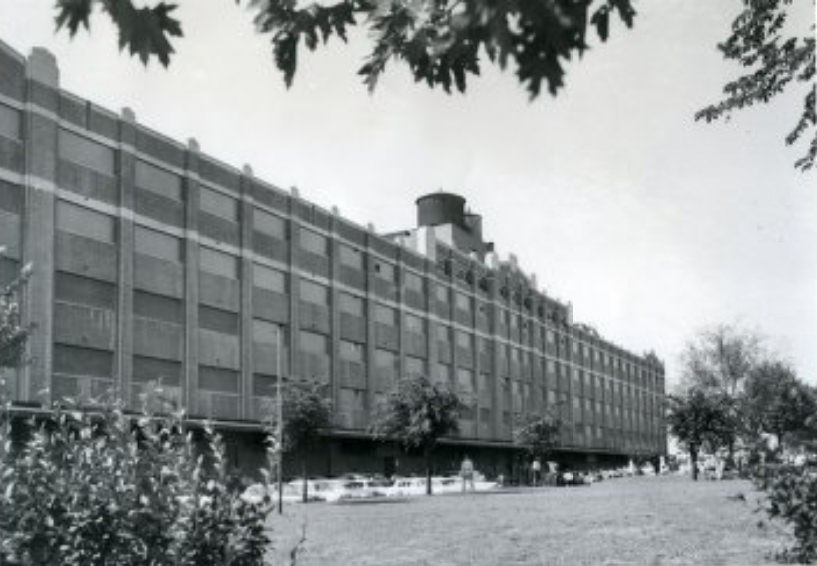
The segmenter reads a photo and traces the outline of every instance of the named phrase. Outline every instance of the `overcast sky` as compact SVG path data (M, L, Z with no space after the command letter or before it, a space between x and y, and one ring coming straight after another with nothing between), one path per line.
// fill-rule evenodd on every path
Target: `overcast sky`
M485 67L482 78L471 82L467 95L448 95L414 83L405 69L394 64L370 96L356 75L368 46L363 34L301 58L293 89L287 90L272 63L268 39L253 32L250 14L230 0L181 0L178 12L186 31L168 71L154 63L147 67L117 51L115 34L102 15L92 21L92 30L69 42L67 34L53 35L53 0L0 0L0 38L26 54L35 45L47 47L58 57L62 87L111 109L132 108L141 122L181 141L195 136L204 151L236 167L250 163L256 175L283 188L297 186L303 196L325 207L337 205L343 215L384 232L414 226L416 197L440 189L461 193L484 219L484 231L502 256L517 253L523 271L534 272L547 293L574 304L574 319L594 325L605 337L638 353L652 348L666 361L670 381L675 381L681 348L701 328L721 322L737 323L768 336L768 345L793 362L802 377L817 385L817 185L814 173L803 175L792 167L806 147L786 147L783 140L798 118L803 95L783 97L758 110L736 115L730 123L702 124L693 122L694 111L717 99L722 85L739 71L715 52L740 4L737 0L687 0L635 1L639 13L634 30L613 27L611 41L594 49L568 70L567 86L555 100L547 95L531 103L513 75ZM797 0L801 25L813 21L812 0Z

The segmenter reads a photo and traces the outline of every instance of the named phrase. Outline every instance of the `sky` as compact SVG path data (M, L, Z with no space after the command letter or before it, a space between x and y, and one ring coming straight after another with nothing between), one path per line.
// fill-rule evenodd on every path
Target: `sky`
M567 68L566 86L555 99L546 94L532 102L513 74L484 65L482 77L470 80L466 95L450 95L413 82L407 70L394 62L371 95L356 74L370 45L364 33L354 33L348 46L336 41L314 53L301 54L293 88L287 90L272 61L269 40L254 31L249 11L229 0L178 0L185 37L175 42L176 53L168 70L153 62L147 67L117 49L115 32L102 14L92 19L90 31L70 40L65 32L54 35L54 0L0 0L0 38L22 53L41 45L57 56L62 87L109 109L132 108L140 122L180 141L195 137L204 152L236 167L251 164L255 175L282 188L297 186L302 196L324 207L338 206L343 216L386 233L416 225L415 198L441 189L464 195L472 211L483 215L484 233L504 259L511 252L549 295L573 303L574 320L592 324L603 336L636 353L654 350L666 363L669 384L678 381L683 346L702 329L725 322L765 335L767 347L793 364L802 378L817 385L817 185L814 173L802 174L792 167L806 146L787 147L783 141L800 114L803 91L780 97L768 105L734 115L729 123L695 123L694 111L718 99L723 84L741 71L715 51L741 6L739 0L636 0L636 27L614 25L608 43L594 42L591 50ZM812 0L795 0L794 24L805 27L814 20Z

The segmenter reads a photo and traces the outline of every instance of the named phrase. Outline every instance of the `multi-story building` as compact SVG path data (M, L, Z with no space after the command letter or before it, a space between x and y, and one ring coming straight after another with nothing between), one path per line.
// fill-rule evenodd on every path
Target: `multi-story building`
M516 415L554 407L565 422L558 459L587 462L664 454L664 365L653 355L637 356L603 339L587 325L573 324L570 305L546 295L512 257L502 261L481 235L481 217L465 212L463 198L443 192L418 198L418 228L384 236L257 178L248 166L239 171L201 152L194 139L183 145L137 123L131 110L116 114L60 89L56 62L50 53L36 48L27 59L0 42L0 244L8 248L0 266L0 280L9 280L26 262L34 266L25 301L26 317L37 326L29 345L29 364L10 377L12 396L19 407L69 396L86 401L114 390L134 408L149 383L161 382L166 402L186 407L192 418L212 418L226 433L235 465L250 468L260 463L260 424L279 377L324 383L332 401L334 425L309 463L314 474L361 470L405 470L417 464L391 446L374 443L366 431L377 401L402 375L423 374L457 388L469 402L457 437L448 439L438 454L440 467L450 467L467 450L487 472L504 472L513 453L512 426Z

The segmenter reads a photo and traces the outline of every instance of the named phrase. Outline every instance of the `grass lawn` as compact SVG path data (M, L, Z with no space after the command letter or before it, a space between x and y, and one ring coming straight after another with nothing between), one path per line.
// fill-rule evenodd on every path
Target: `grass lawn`
M284 516L271 519L275 549L270 558L272 564L290 564L288 552L299 538L302 526L306 524L306 540L298 557L298 566L329 565L364 565L369 566L436 565L639 564L746 564L773 563L772 554L790 541L781 526L769 523L761 513L753 513L758 498L748 481L692 482L687 476L617 478L587 487L531 489L514 493L453 495L415 498L404 503L339 505L321 503L285 506ZM746 495L746 502L728 498L739 493Z

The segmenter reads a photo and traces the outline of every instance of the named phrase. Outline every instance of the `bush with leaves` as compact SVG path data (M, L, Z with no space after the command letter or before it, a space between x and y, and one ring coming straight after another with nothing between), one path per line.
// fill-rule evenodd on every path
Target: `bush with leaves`
M817 562L817 470L794 466L767 466L759 469L754 478L755 484L766 492L766 497L761 504L769 517L781 519L793 527L793 534L796 542L794 546L782 552L778 557L785 562L804 563Z
M0 563L84 565L174 565L221 564L235 566L261 565L269 542L264 526L270 502L249 502L228 488L229 478L221 438L207 427L194 432L187 430L181 414L164 418L145 414L136 419L125 413L120 405L111 405L92 412L55 407L48 417L27 423L33 434L18 450L6 450L2 463L2 494L0 501Z

